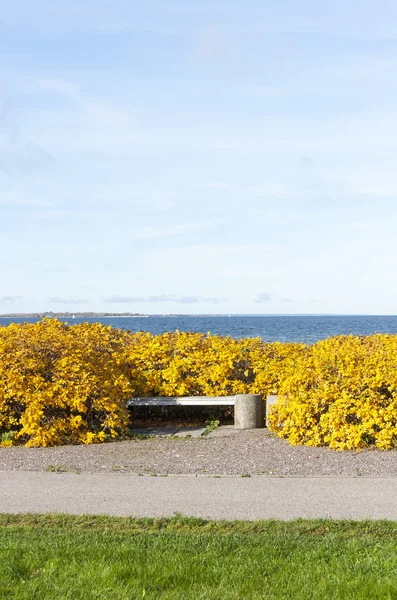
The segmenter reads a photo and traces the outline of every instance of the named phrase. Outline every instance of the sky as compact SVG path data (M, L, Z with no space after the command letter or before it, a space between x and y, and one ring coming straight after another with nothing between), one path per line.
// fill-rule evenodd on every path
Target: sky
M397 314L397 2L364 0L321 2L317 0L95 0L0 0L0 313L46 311L94 311L150 313L341 314Z

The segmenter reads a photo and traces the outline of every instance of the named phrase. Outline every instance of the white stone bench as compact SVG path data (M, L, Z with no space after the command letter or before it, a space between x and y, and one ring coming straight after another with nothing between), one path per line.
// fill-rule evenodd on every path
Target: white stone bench
M200 396L172 397L138 397L127 400L127 407L140 406L234 406L234 425L235 429L251 429L264 427L264 403L261 395L253 394L241 394L233 396L214 397Z

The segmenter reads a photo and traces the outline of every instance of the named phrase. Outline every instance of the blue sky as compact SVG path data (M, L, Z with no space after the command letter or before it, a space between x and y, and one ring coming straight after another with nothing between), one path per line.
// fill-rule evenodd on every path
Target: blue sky
M346 313L395 314L397 305L397 172L395 164L397 145L397 3L384 0L322 3L311 0L290 1L182 0L135 2L131 0L0 0L0 220L1 312L58 310L166 313Z

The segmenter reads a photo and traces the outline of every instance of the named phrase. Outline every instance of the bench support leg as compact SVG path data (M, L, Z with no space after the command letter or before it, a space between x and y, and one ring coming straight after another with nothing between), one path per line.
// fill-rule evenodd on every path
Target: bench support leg
M277 404L278 400L278 396L276 395L268 395L266 399L266 427L270 426L269 425L268 419L271 407L276 404Z
M235 429L251 429L264 427L264 403L261 395L245 394L235 395L234 418L234 425Z

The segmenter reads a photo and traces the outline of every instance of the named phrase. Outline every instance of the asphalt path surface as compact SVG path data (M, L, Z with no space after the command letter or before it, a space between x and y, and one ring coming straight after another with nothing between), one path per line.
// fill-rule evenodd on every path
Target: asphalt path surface
M29 471L0 471L0 513L37 513L102 514L122 516L145 517L173 516L177 513L209 519L224 520L242 519L246 520L273 519L289 520L297 518L370 519L382 519L397 520L397 477L276 477L256 476L252 477L230 476L225 477L191 476L173 476L159 477L104 473L53 473Z

